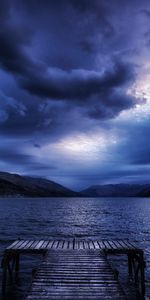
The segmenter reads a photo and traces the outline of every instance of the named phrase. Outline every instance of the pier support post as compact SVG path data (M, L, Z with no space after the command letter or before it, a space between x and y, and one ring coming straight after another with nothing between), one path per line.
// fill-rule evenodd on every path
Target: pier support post
M132 276L132 258L131 254L128 254L128 270L129 276Z
M5 254L2 262L3 273L2 271L2 299L6 298L5 297L6 290L7 278L7 266L8 260L7 262L7 257Z
M20 265L20 257L18 253L16 256L16 260L15 258L16 262L15 269L15 279L18 280L18 276Z
M128 268L129 276L133 275L132 276L134 280L135 284L139 286L140 297L141 300L144 299L145 295L145 276L144 272L145 264L143 251L139 250L138 250L134 252L136 253L128 253Z
M141 277L141 293L144 300L145 292L145 276L144 272L145 264L143 252L141 252L140 255L140 271L141 275L140 273Z

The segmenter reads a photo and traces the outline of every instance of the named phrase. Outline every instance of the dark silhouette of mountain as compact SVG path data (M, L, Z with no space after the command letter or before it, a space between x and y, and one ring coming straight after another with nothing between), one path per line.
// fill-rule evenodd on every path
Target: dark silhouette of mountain
M148 184L109 184L105 185L98 185L92 186L80 192L82 196L89 197L149 197L150 195L150 185Z
M5 196L17 196L38 197L73 197L78 195L79 194L75 192L70 190L71 189L66 188L61 185L49 180L41 178L35 178L27 176L21 176L17 174L13 174L4 172L0 172L0 195Z
M0 196L10 196L41 197L150 197L150 184L118 184L96 185L92 186L80 192L75 192L67 188L66 188L59 184L49 180L42 178L37 178L26 176L21 176L17 174L13 174L5 172L0 172Z
M139 196L144 197L150 197L150 185L146 185L143 189L139 194Z

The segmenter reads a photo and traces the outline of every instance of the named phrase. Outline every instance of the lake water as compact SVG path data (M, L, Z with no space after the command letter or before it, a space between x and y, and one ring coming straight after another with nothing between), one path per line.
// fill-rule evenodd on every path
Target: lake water
M11 242L19 237L22 239L37 239L66 238L64 237L83 239L129 239L133 241L138 241L139 245L144 248L147 265L146 272L146 291L147 299L150 299L150 212L150 199L146 198L73 198L38 198L34 199L26 198L0 198L0 258L2 258L3 251ZM24 292L28 287L30 282L31 269L39 262L39 258L31 258L25 256L22 262L21 269L22 270L20 284L16 292L14 287L8 292L8 300L14 300L21 299ZM129 285L126 269L126 261L112 257L112 264L117 265L120 269L120 276L125 286Z

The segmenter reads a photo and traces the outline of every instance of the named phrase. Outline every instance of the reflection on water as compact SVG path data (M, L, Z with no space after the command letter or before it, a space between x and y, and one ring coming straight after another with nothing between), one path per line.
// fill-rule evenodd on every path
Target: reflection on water
M150 257L150 227L150 199L134 198L79 198L58 198L42 199L6 198L0 200L0 251L1 256L4 248L12 241L18 238L29 239L33 238L42 239L73 237L95 239L129 239L139 241L146 250L147 264L147 275L150 265L149 266ZM23 260L24 268L24 272L27 272L28 267ZM148 275L147 280L149 281Z

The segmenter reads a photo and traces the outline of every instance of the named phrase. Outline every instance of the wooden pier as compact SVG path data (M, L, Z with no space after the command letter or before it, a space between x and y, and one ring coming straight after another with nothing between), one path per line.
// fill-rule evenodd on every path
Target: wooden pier
M33 280L30 292L26 299L28 300L43 299L43 300L50 299L113 299L117 300L126 299L122 289L103 252L90 250L84 250L80 251L76 250L68 250L64 252L60 250L57 251L51 250L48 255L39 268Z
M140 299L144 299L145 291L144 268L145 264L142 249L140 249L133 243L121 240L115 241L98 240L94 241L84 240L74 240L17 240L6 249L4 253L3 264L3 274L2 291L3 299L5 299L7 281L10 280L12 281L19 276L19 266L20 256L23 254L43 254L43 259L33 277L31 287L25 299L30 300L67 299L112 299L116 300L123 299L127 299L119 282L117 277L117 273L113 271L108 261L107 257L109 254L114 255L123 254L128 256L128 268L129 274L139 286Z

